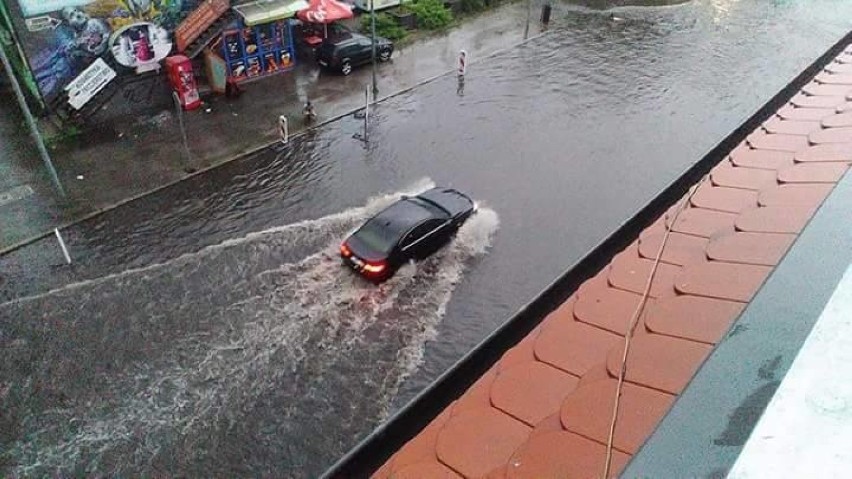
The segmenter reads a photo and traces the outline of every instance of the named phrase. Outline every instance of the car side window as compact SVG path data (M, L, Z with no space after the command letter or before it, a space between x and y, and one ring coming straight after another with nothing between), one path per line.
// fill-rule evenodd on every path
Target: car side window
M416 227L406 235L402 242L402 249L410 246L440 226L444 222L441 220L434 220L429 220Z

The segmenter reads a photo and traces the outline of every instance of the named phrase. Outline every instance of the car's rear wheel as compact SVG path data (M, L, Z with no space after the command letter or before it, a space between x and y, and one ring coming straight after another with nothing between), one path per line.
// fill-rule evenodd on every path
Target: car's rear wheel
M341 71L343 75L349 75L352 71L352 66L350 60L346 60L342 62L341 67Z
M385 49L379 52L379 60L383 62L387 62L391 57L392 53L390 49Z

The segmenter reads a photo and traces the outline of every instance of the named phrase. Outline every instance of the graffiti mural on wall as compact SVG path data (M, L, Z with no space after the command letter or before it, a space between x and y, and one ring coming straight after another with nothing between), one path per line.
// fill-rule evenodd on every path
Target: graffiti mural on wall
M171 34L181 19L198 4L200 0L18 0L24 19L25 28L22 34L32 69L40 90L45 98L50 98L62 92L62 88L99 57L126 67L135 67L158 62L171 50Z

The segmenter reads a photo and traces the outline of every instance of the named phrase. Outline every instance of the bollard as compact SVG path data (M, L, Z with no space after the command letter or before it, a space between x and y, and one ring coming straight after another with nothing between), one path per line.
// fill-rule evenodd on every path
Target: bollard
M365 90L365 104L364 127L364 142L368 141L368 126L369 116L370 94L370 87Z
M466 72L466 67L467 63L466 56L466 51L462 49L459 53L458 64L458 76L464 76Z
M550 19L551 15L552 7L549 3L546 3L546 4L542 6L541 21L541 23L545 26L549 24Z
M56 237L58 241L64 256L68 265L72 263L69 253L65 244L57 227L54 231Z
M280 140L282 144L287 144L289 139L288 120L286 116L282 115L278 118L279 128L279 134Z

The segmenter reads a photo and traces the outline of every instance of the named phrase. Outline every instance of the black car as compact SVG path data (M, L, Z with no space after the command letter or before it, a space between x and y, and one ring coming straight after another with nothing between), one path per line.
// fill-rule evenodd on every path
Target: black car
M372 62L372 38L353 32L339 34L328 38L316 49L316 60L323 67L341 72L345 75L349 75L353 67ZM393 53L394 45L390 40L380 37L376 37L376 51L377 61L384 62L388 61Z
M477 209L470 198L454 189L437 187L415 196L405 196L367 221L342 243L340 250L344 263L370 280L378 283L391 277L399 267L409 260L426 258L446 244L460 227Z

